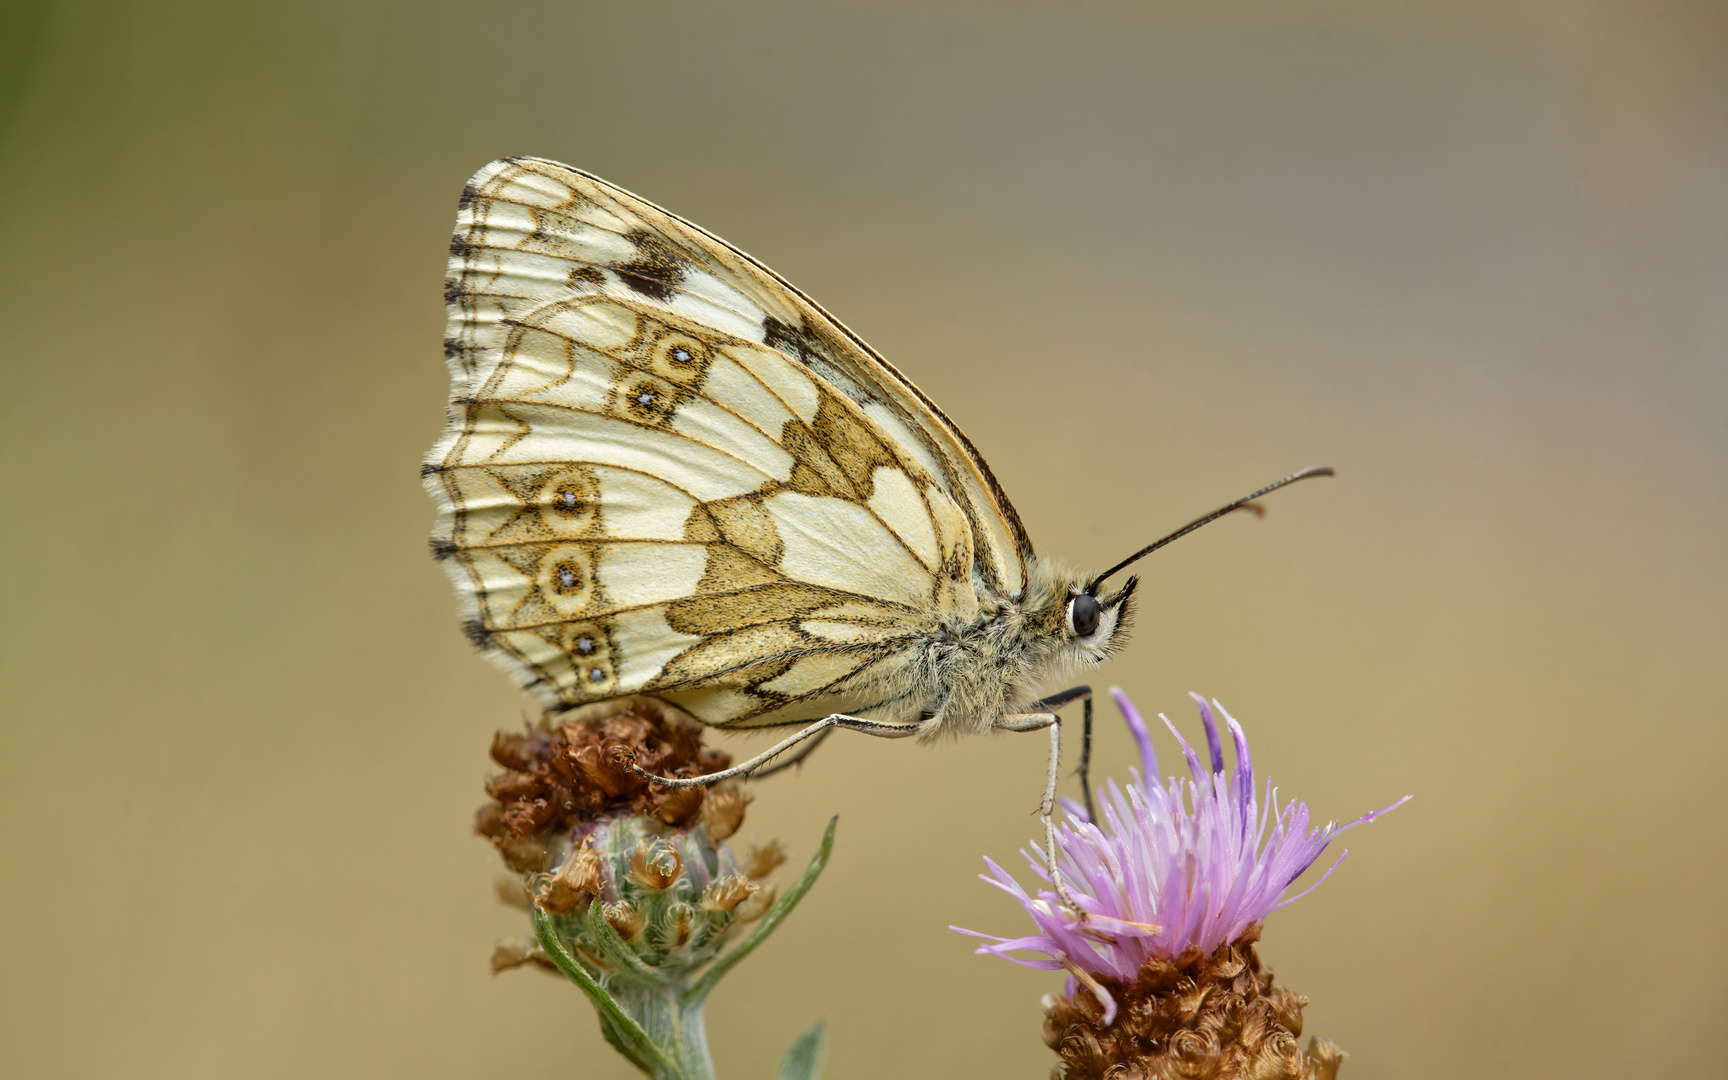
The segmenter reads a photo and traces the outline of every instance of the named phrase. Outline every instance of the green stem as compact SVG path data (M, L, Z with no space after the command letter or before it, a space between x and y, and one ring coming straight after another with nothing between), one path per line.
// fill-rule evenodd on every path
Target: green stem
M681 981L668 978L638 958L605 919L598 898L590 904L586 917L588 934L584 941L598 952L600 960L619 972L611 988L621 1008L637 1021L646 1036L675 1066L673 1070L653 1073L668 1080L713 1080L714 1072L707 1044L701 1002L687 1008L683 1003L679 988Z
M655 986L634 982L617 987L620 1004L639 1021L647 1036L668 1059L668 1066L651 1074L658 1080L714 1080L714 1070L706 1039L704 1014L701 1004L692 1007L684 1004L676 986Z

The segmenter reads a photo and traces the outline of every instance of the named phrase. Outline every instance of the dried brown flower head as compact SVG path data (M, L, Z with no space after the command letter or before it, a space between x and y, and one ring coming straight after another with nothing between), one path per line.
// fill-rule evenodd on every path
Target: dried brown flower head
M734 786L719 789L658 787L622 769L626 759L657 775L684 777L704 775L730 766L729 754L701 746L701 726L675 709L652 698L632 697L586 707L564 714L556 727L531 727L519 733L499 732L492 743L491 756L505 770L486 784L491 800L476 817L476 830L493 841L509 868L525 873L545 868L548 836L567 835L573 826L600 818L643 814L673 828L686 829L701 821L734 832L743 818L744 794Z
M728 767L729 756L701 747L702 727L674 707L651 698L633 697L598 703L515 733L500 733L492 743L492 758L505 769L486 784L491 799L477 814L477 831L491 840L515 875L500 895L509 903L551 918L553 931L578 955L615 980L655 971L655 978L679 978L712 960L735 927L761 918L775 902L776 891L761 881L787 858L777 842L754 847L741 862L725 841L738 831L751 798L739 783L725 783L709 788L667 789L624 770L623 762L635 761L658 775L698 776ZM546 960L534 948L507 941L494 956L494 971ZM588 915L596 907L614 936L609 942L597 939ZM635 966L614 963L618 946L635 957Z
M1078 985L1071 996L1047 998L1043 1037L1063 1060L1052 1075L1073 1080L1282 1080L1334 1077L1342 1054L1333 1046L1315 1040L1305 1056L1298 1043L1306 998L1273 984L1272 972L1261 964L1254 946L1260 933L1257 925L1208 957L1192 947L1173 960L1153 959L1144 964L1131 985L1108 980L1105 987L1120 1005L1113 1023L1104 1024L1104 1008L1093 994Z

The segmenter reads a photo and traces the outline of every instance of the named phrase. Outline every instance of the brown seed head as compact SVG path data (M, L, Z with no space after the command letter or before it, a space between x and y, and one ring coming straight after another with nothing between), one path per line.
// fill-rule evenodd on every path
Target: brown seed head
M1047 1000L1043 1037L1062 1059L1056 1074L1072 1080L1139 1077L1161 1080L1192 1078L1208 1080L1308 1080L1319 1059L1313 1047L1305 1058L1297 1042L1305 998L1273 985L1271 971L1263 968L1254 947L1256 929L1207 957L1193 949L1174 959L1148 961L1130 984L1100 979L1119 1007L1114 1023L1103 1025L1103 1008L1087 990L1079 989L1073 998L1053 996Z
M660 776L697 777L729 767L729 755L701 747L702 727L677 709L649 697L634 697L604 702L567 712L516 733L500 733L492 740L492 758L504 770L486 782L490 801L476 814L475 830L490 840L522 879L517 888L501 887L500 897L517 904L525 897L540 910L559 915L600 914L619 937L641 951L644 936L652 942L652 952L690 947L698 960L711 957L730 923L760 918L775 900L774 890L749 879L770 873L786 856L777 843L753 849L738 873L723 874L696 897L682 880L686 857L732 870L735 858L722 842L741 826L750 797L735 783L712 788L672 788L641 778L629 766ZM547 961L536 946L507 943L494 957L497 969ZM585 930L567 918L553 925L569 946L582 953Z
M492 759L505 770L486 783L490 801L476 816L476 830L493 841L511 868L523 873L542 869L545 837L568 835L573 825L606 817L645 813L674 828L686 829L702 818L707 797L703 788L663 788L626 771L622 763L628 760L657 775L688 777L703 775L730 766L729 755L701 747L702 726L685 714L656 699L638 696L599 703L564 714L559 726L496 734L491 747Z

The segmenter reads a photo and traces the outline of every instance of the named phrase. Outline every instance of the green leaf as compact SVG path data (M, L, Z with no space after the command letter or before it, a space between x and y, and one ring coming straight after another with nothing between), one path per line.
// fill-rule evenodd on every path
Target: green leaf
M614 1047L640 1069L652 1075L677 1075L678 1071L674 1062L620 1006L589 972L567 951L557 935L549 915L535 907L533 913L537 935L543 949L557 968L580 987L592 1001L599 1015L603 1034Z
M825 1026L822 1021L818 1021L798 1037L790 1048L777 1073L777 1080L820 1080L825 1048Z
M720 979L766 939L788 915L813 885L824 868L831 853L837 822L836 816L828 824L819 850L805 871L762 917L749 935L736 947L716 960L684 997L686 1007L698 1006L706 999Z

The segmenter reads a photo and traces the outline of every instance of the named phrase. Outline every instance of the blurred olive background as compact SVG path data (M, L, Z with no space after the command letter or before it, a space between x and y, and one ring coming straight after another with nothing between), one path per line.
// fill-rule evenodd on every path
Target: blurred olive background
M988 456L1042 550L1096 567L1289 469L1326 462L1340 471L1185 540L1144 565L1140 624L1130 648L1095 677L1195 730L1189 688L1217 695L1248 727L1258 767L1325 817L1346 818L1414 792L1407 808L1347 838L1355 853L1321 890L1270 920L1262 954L1311 1004L1307 1027L1350 1050L1346 1078L1720 1076L1728 697L1728 8L1712 2L1075 4L427 2L243 4L191 0L9 6L0 29L0 302L5 328L5 748L0 753L0 1070L14 1077L627 1076L577 991L533 971L488 975L491 943L526 927L493 897L494 853L470 832L493 729L518 723L526 703L458 634L415 471L443 421L441 278L458 194L468 175L498 155L552 156L634 189L760 256L844 318L950 411ZM722 1076L767 1076L799 1029L827 1018L831 1077L1047 1075L1038 999L1057 979L974 954L948 924L1019 934L1020 909L974 878L986 853L1018 869L1041 779L1042 737L986 739L932 750L837 737L796 776L763 783L740 839L778 837L807 859L828 815L842 815L835 864L783 931L723 986L709 1017ZM1130 742L1106 708L1100 769L1122 772Z

